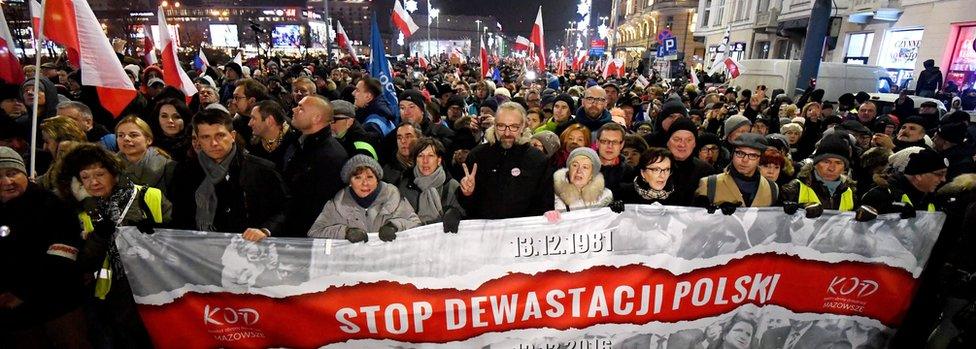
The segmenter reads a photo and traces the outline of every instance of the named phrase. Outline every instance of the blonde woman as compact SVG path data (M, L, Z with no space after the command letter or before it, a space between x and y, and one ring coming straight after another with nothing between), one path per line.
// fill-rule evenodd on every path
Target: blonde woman
M119 157L124 167L124 171L135 184L148 186L161 189L165 192L166 188L172 177L177 163L171 159L168 153L152 145L154 138L149 124L135 116L128 116L120 121L116 126L115 131L119 148Z

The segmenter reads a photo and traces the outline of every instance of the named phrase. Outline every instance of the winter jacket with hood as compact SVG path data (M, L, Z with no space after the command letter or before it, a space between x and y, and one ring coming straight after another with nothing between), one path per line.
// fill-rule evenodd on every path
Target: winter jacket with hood
M366 209L357 203L350 187L341 190L331 199L325 205L307 233L308 237L316 238L345 239L347 228L358 228L368 233L379 231L380 227L390 223L394 225L398 232L421 225L421 221L407 200L401 196L396 186L381 181L375 190L379 191L376 198Z
M843 193L848 189L855 191L853 196L854 208L858 207L859 198L856 191L856 183L849 177L842 174L840 178L841 183L831 196L826 185L815 177L815 165L810 161L801 168L797 178L782 186L780 195L782 202L799 202L801 183L811 188L816 195L823 209L832 210L839 210Z
M566 167L556 171L553 175L554 194L555 194L554 208L559 211L568 211L591 208L598 208L608 206L613 200L613 195L610 189L605 188L603 175L600 173L596 173L587 184L580 188L571 183L567 176L568 170Z

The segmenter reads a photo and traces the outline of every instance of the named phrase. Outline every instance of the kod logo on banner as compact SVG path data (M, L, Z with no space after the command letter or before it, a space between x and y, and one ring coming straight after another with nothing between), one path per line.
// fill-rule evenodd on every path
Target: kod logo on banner
M878 291L879 287L878 282L871 280L862 279L855 277L838 277L833 278L827 290L829 294L843 296L855 296L858 298L862 298L871 295Z
M237 324L250 325L256 324L260 318L260 314L255 310L251 308L245 308L235 309L231 308L211 307L210 305L206 305L204 309L204 321L206 324L217 325L233 325Z

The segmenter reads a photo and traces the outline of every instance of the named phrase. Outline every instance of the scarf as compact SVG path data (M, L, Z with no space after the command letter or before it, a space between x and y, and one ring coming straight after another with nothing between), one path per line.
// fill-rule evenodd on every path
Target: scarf
M95 198L97 210L102 214L105 219L109 219L119 225L123 225L124 221L122 214L129 202L132 195L135 195L135 189L133 184L129 181L120 176L118 181L109 196L104 198ZM107 253L109 261L109 265L112 271L113 280L119 280L123 279L125 275L123 266L117 246L113 241L109 246ZM139 203L133 202L132 205L136 205Z
M119 156L125 166L127 172L135 182L143 182L142 185L157 186L156 182L150 182L150 180L158 180L159 175L158 170L151 168L151 164L160 161L165 161L160 159L161 158L166 159L158 151L158 149L154 147L148 147L142 158L135 162L130 162L120 151Z
M359 197L354 190L350 186L348 189L355 202L362 208L367 209L374 203L380 192L384 184L381 182L379 182L377 188L365 197Z
M215 186L227 177L230 165L237 154L237 147L235 143L226 157L221 163L217 163L201 151L198 152L197 159L205 175L195 192L195 200L197 204L195 217L197 229L205 231L215 231L213 224L216 213L218 202Z
M653 201L658 200L666 200L674 190L670 182L665 187L663 190L657 190L652 187L638 175L634 180L634 187L639 196L644 199Z
M422 222L432 222L439 219L443 210L439 189L446 182L446 173L440 165L432 174L423 177L418 169L415 165L413 172L415 178L413 182L419 187L420 193L417 212Z
M828 190L830 196L833 196L841 184L841 177L834 181L828 181L822 178L819 174L814 171L814 175L817 180L824 184L824 185Z

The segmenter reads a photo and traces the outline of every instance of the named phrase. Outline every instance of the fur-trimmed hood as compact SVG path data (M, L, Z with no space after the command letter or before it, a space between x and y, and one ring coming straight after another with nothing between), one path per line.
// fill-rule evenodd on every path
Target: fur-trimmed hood
M588 203L594 203L599 201L605 189L605 182L602 173L597 172L583 188L579 189L569 181L567 167L556 171L553 175L554 190L556 195L568 206L581 202Z
M938 195L958 195L968 191L972 192L976 191L976 174L963 174L958 176L938 190Z

